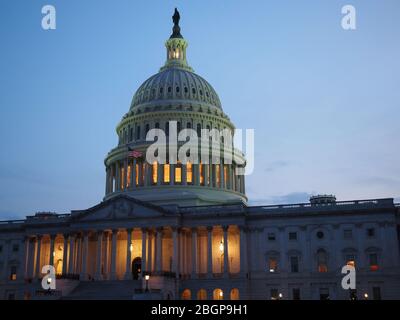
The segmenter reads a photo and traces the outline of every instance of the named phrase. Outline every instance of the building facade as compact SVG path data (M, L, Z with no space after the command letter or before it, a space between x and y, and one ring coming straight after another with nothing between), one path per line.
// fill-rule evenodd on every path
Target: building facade
M232 146L218 144L211 140L209 150L228 151L235 155L233 162L226 162L225 158L210 158L203 162L171 161L173 154L168 152L167 163L149 162L143 157L151 144L145 138L151 129L162 129L168 138L183 129L192 129L200 135L202 129L234 131L235 127L224 112L217 94L209 83L195 73L186 60L187 42L180 33L179 14L176 10L173 18L174 24L172 36L166 41L167 59L160 71L142 84L135 94L128 112L117 126L118 146L110 151L105 158L106 178L104 200L94 207L65 214L41 212L22 220L0 222L0 299L227 299L400 299L399 219L400 207L390 199L338 201L332 196L312 196L309 203L265 206L248 206L244 176L237 173L245 164L244 155ZM356 288L348 291L342 288L342 267L348 265L356 269ZM42 268L47 265L54 266L56 275L56 290L43 290L41 280L46 274ZM180 147L185 144L177 139L168 139L167 147Z

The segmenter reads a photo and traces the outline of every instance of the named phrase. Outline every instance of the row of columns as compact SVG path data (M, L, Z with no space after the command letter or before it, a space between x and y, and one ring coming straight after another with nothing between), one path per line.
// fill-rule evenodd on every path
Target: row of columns
M178 278L180 274L190 274L195 279L198 275L199 255L198 228L186 229L182 228L170 227L172 234L172 242L173 246L171 266L171 270ZM88 280L89 237L93 232L86 231L76 234L63 234L62 275L79 275L80 280ZM96 231L96 254L94 279L103 281L103 274L107 274L109 280L117 280L117 243L118 229L110 231ZM141 254L141 276L153 272L157 274L163 272L162 261L163 256L162 243L164 228L141 228L141 239L142 243ZM32 277L32 269L34 277L41 277L43 234L27 240L26 257L26 278ZM131 265L132 261L132 254L131 249L133 228L123 229L127 232L126 247L126 263L124 279L132 279ZM247 273L247 251L246 230L240 226L240 273ZM207 277L213 277L212 243L214 227L206 227L207 235ZM228 278L230 270L229 266L228 237L228 226L223 226L223 276ZM50 255L48 263L44 261L43 265L54 265L54 252L56 235L50 235ZM186 240L189 229L191 232L191 249ZM191 270L188 270L189 263L187 254L190 248L191 254ZM109 258L109 237L111 237L111 249ZM36 251L31 247L36 243ZM103 245L108 247L103 251ZM152 261L154 255L155 262Z
M132 158L134 159L126 159L122 162L118 162L106 168L106 194L127 189L133 189L140 186L160 185L167 184L172 185L177 184L182 185L186 185L190 184L198 186L208 186L236 191L244 194L245 190L244 175L235 175L235 165L231 164L205 164L192 164L192 178L190 182L187 177L187 165L179 164L169 164L169 181L164 178L164 164L156 165L157 175L157 181L153 181L153 165L141 159ZM181 169L181 182L175 182L175 170L178 165ZM217 166L219 166L219 173L217 179Z

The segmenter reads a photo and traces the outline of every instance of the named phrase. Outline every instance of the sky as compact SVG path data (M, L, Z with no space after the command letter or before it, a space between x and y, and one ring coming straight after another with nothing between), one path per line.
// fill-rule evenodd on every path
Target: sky
M395 197L400 203L400 89L400 2L396 0L305 0L301 1L269 0L248 1L170 0L103 0L0 0L0 128L1 140L0 175L0 220L21 218L39 211L68 212L93 206L103 199L105 188L104 156L118 143L115 127L128 110L135 91L143 81L158 71L165 61L164 43L171 33L173 8L177 6L181 14L181 32L189 44L187 51L188 62L198 74L207 79L219 94L224 109L238 129L255 129L255 171L246 178L246 191L251 204L297 203L306 202L311 194L333 194L340 200ZM348 3L356 8L356 30L344 30L341 24L342 16L341 9ZM42 30L42 6L52 4L56 10L56 30Z

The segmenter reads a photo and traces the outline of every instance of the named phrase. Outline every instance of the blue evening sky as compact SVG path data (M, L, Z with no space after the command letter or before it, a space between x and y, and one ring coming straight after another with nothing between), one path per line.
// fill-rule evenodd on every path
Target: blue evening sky
M247 193L252 204L286 203L307 201L310 194L332 193L342 200L400 196L400 89L400 0L390 0L225 1L189 0L182 1L164 0L139 1L127 0L45 0L0 0L0 126L1 140L0 177L0 219L18 218L42 210L62 213L89 207L101 201L105 187L104 156L117 142L115 128L124 113L128 111L132 96L140 84L162 66L165 60L164 43L171 33L173 8L177 6L181 13L182 34L189 41L188 60L191 66L211 83L219 94L225 111L238 128L254 128L256 137L255 172L247 178ZM341 28L341 7L346 4L353 4L357 11L357 31L346 31ZM45 31L41 28L41 7L46 4L55 5L57 12L57 30Z

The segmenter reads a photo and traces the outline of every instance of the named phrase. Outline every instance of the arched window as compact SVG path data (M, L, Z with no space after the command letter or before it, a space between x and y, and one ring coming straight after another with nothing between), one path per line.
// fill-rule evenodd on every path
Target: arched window
M197 299L200 300L207 300L207 291L204 289L200 289L197 293Z
M183 301L184 300L191 300L191 291L189 289L185 289L182 293L181 297Z
M320 248L317 252L317 258L318 272L324 273L322 272L328 272L327 261L327 255L325 250L321 249Z
M233 288L232 290L231 288L230 295L230 300L239 300L239 289L235 288Z
M187 129L191 129L192 127L191 123L189 122L187 122Z
M170 183L170 164L164 164L164 183Z
M214 290L213 293L213 300L222 300L224 299L224 295L222 290L218 288Z

